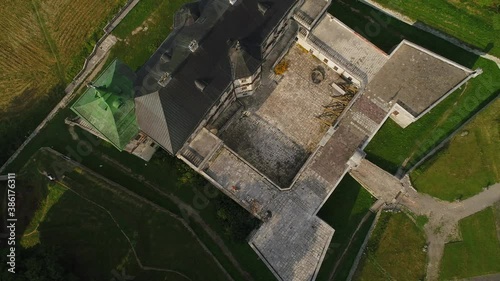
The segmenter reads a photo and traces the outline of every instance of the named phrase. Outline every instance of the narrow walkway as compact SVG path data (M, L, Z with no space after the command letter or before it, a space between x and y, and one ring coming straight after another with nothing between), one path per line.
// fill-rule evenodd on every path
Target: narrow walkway
M500 183L491 186L486 190L473 197L460 202L448 202L437 199L426 194L419 193L412 187L408 175L400 181L396 178L367 160L363 160L357 169L350 171L351 175L376 198L383 200L388 204L401 204L417 215L424 215L428 217L429 221L424 228L429 245L428 254L427 280L437 280L439 272L440 263L443 253L445 244L453 239L459 239L458 222L462 219L478 212L492 205L500 200Z

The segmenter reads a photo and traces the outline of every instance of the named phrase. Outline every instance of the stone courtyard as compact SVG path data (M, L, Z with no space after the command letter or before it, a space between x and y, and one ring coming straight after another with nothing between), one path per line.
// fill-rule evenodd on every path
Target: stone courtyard
M346 106L350 99L347 95L343 97L330 85L340 80L339 76L310 54L296 44L282 60L288 61L289 67L284 74L265 79L254 95L240 99L241 104L238 109L233 106L228 112L233 117L221 116L220 119L229 119L220 131L219 136L226 145L255 167L281 188L287 188L309 156L315 149L328 128L335 120L337 115L329 113L326 118L318 118L324 116L328 106L341 98ZM312 81L311 72L319 67L325 72L324 80L317 84Z

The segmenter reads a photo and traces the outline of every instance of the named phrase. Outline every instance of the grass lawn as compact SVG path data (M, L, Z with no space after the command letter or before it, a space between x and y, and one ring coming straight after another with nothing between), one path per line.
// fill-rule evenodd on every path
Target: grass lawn
M389 213L383 212L371 236L356 273L354 279L359 281L366 280L372 281L383 280L424 280L426 269L426 253L421 251L426 243L424 232L403 212L397 213Z
M500 70L496 64L465 51L437 37L378 12L370 7L359 2L334 0L330 12L357 32L365 36L372 42L384 51L389 52L403 39L407 39L428 49L472 69L482 68L484 73L471 81L465 86L452 94L425 116L405 129L400 128L395 122L389 120L385 123L366 148L367 158L391 173L395 173L406 160L406 168L410 167L461 124L486 104L498 95L500 88Z
M136 276L136 280L152 280L142 276L151 273L140 269L134 255L134 250L144 266L173 270L183 274L194 280L206 280L206 276L210 276L217 280L226 280L225 276L213 259L202 247L194 235L177 219L165 212L153 206L140 201L117 187L108 184L79 168L74 167L55 183L50 182L40 174L40 170L55 174L51 169L56 161L64 165L68 162L40 150L18 176L24 178L24 183L35 188L48 189L48 197L44 198L46 204L42 203L35 214L42 211L43 215L35 215L24 233L32 232L36 224L40 243L46 246L56 245L62 249L67 260L71 260L73 272L85 280L108 280L113 277L111 273L114 268L120 273L123 268L129 275ZM169 276L169 280L186 280L178 274L162 273L163 278ZM23 190L23 183L18 186L23 197L29 195L30 190Z
M460 221L459 225L463 241L451 243L445 245L444 254L441 263L440 279L444 280L465 278L482 275L500 272L500 244L495 223L495 215L491 207L482 211Z
M426 0L416 1L394 0L374 0L377 2L390 9L401 13L417 21L422 22L439 30L455 37L486 52L488 52L496 56L500 56L500 38L497 33L500 33L500 3L496 0L455 1L449 0Z
M497 150L500 146L499 118L500 106L500 99L497 99L451 140L449 144L411 174L412 181L418 190L444 200L452 201L456 199L465 199L478 193L484 188L500 181L500 154Z
M350 175L346 175L317 215L334 228L335 232L319 273L317 280L328 280L332 270L346 248L351 238L362 219L369 211L369 209L374 202L374 198L358 183L350 176ZM334 278L336 280L345 280L349 272L353 262L369 229L374 218L374 213L365 221L353 240L348 251L336 271Z

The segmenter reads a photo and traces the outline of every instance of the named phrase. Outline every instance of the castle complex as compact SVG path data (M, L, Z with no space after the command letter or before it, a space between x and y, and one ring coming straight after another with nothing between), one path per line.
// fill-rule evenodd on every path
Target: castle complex
M388 117L404 128L416 121L468 80L480 74L407 41L403 41L388 54L381 50L326 12L331 3L324 0L209 0L186 4L176 13L172 32L137 74L127 72L119 62L107 70L106 78L97 79L72 108L79 117L71 121L115 145L118 149L129 151L148 161L156 148L160 148L181 159L215 186L263 222L250 236L249 244L279 280L315 280L335 230L316 215L345 174L356 167L365 156L363 150Z

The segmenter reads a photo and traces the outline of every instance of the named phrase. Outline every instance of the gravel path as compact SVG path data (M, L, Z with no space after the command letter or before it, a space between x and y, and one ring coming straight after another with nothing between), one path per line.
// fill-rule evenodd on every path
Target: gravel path
M477 195L460 202L448 202L437 199L426 194L418 193L412 186L408 176L405 176L401 181L396 178L367 160L363 160L361 164L357 169L350 172L352 176L370 192L375 197L383 200L388 204L401 204L417 215L425 215L430 219L424 228L429 246L428 253L427 280L438 280L440 262L444 251L444 247L447 242L460 239L460 235L458 229L458 222L462 219L478 212L492 205L500 200L500 182L489 187L485 190Z

